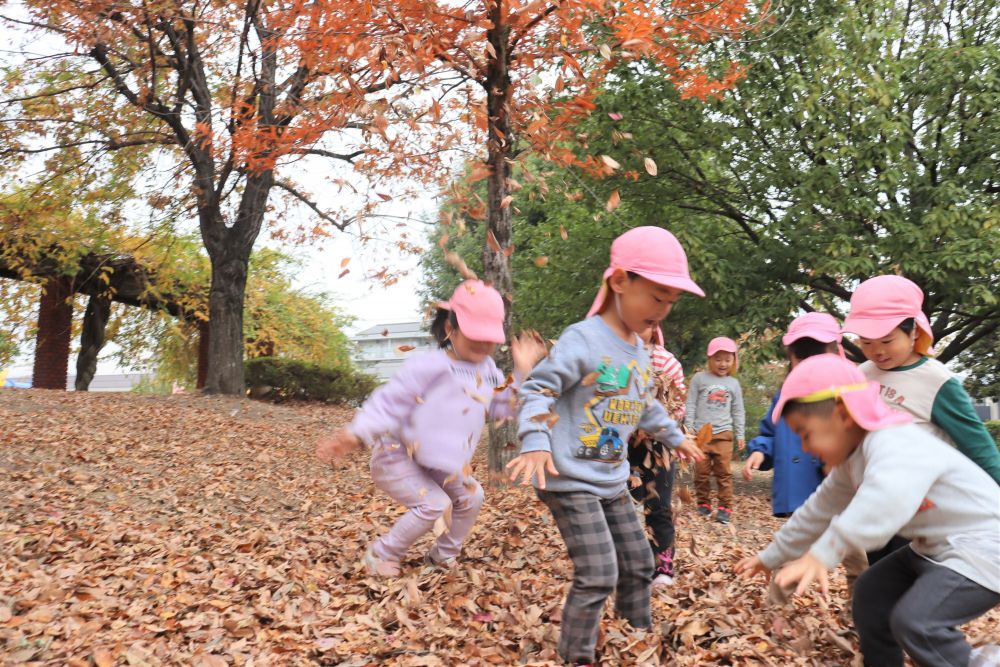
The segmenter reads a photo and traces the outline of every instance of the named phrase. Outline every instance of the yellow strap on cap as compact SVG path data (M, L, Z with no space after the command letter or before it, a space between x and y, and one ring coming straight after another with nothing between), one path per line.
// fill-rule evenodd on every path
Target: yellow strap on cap
M789 399L794 402L807 403L812 403L839 398L842 394L856 391L860 391L868 388L869 383L860 383L827 388L812 393L805 396Z

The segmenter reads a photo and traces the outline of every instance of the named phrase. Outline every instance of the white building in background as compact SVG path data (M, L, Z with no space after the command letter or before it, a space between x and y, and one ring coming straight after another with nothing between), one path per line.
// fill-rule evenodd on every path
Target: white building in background
M387 380L402 364L408 356L436 348L436 343L429 332L429 323L418 321L401 323L379 324L364 330L350 338L355 348L354 361L360 370L375 376L382 380Z

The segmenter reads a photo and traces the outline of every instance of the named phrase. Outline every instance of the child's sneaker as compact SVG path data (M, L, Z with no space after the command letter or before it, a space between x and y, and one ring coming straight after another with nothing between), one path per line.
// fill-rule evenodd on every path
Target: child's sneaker
M374 555L373 546L370 545L366 550L362 560L370 576L381 577L395 577L399 576L401 569L400 563L394 561L382 559Z
M674 552L673 548L669 548L656 555L657 566L655 572L655 576L652 582L654 588L658 587L671 586L674 582L674 573L673 560Z
M438 560L432 555L433 549L427 553L424 558L424 562L425 566L442 570L452 570L457 564L457 557L452 557L441 560Z
M731 519L732 510L725 508L719 507L716 514L716 521L722 524L729 524Z
M712 506L705 504L700 504L697 506L697 510L700 515L706 517L710 516L713 510Z

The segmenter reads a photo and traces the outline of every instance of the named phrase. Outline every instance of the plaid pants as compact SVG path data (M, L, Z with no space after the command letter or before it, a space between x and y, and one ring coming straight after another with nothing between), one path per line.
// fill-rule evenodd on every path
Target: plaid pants
M612 499L604 499L587 492L557 493L538 490L537 495L551 511L574 566L573 582L563 610L561 632L558 649L561 657L568 661L594 661L596 644L604 604L609 595L614 591L616 612L637 628L649 628L651 624L650 602L654 563L652 552L627 491Z

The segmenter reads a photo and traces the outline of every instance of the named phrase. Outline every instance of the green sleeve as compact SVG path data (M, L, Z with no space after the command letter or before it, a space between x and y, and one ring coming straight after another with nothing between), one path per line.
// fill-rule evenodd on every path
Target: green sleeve
M934 400L931 416L931 422L945 431L955 444L958 450L976 463L1000 485L1000 451L975 411L970 398L956 378L951 378L942 386Z

